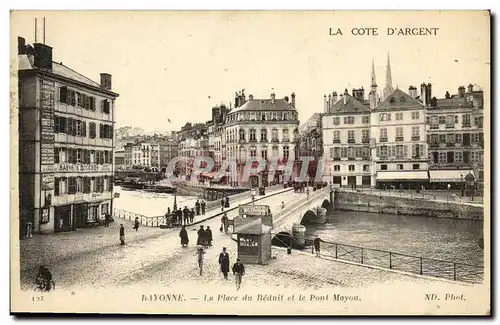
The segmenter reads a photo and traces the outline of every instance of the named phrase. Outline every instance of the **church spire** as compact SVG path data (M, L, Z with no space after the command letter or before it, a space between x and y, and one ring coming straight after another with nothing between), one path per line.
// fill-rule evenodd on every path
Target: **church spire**
M371 85L372 89L375 87L377 87L375 71L374 62L373 58L372 57L372 63L371 80Z
M391 94L394 89L392 85L392 77L391 70L389 52L387 55L386 78L386 84L384 90L384 99Z

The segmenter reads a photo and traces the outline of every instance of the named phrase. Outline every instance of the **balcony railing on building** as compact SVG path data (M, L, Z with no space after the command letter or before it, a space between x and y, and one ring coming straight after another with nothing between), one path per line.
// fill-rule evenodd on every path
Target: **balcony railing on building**
M370 138L363 138L362 141L363 145L364 144L370 143Z
M379 142L387 142L388 140L388 138L386 137L380 137L379 140Z
M356 142L354 138L348 138L347 143L348 143L352 144Z
M397 136L395 139L396 142L403 142L404 141L404 137L400 136Z
M340 139L335 139L334 138L333 143L340 143L341 142Z
M420 136L418 135L413 135L411 139L413 140L411 141L419 141L420 140Z

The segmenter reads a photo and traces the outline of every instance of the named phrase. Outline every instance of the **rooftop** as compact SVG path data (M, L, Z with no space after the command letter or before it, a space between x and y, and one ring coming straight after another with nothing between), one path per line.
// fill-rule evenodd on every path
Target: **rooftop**
M387 98L378 105L374 110L388 110L401 109L420 108L424 108L423 104L406 93L399 89L395 89L391 94L387 96Z
M340 98L329 110L330 113L362 113L364 112L369 113L370 109L361 102L349 94L343 94Z
M230 113L245 111L293 111L296 109L284 99L274 99L274 103L272 99L252 99L246 101L240 106L233 109Z

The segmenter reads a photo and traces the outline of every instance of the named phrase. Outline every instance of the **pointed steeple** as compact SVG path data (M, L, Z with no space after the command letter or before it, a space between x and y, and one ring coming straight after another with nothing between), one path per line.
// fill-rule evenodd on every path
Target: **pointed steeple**
M371 85L372 89L375 87L377 87L376 78L374 63L374 61L372 57L372 64L371 81Z
M386 78L386 84L384 89L383 92L384 99L388 97L393 91L394 89L392 83L392 75L391 70L389 52L387 55Z

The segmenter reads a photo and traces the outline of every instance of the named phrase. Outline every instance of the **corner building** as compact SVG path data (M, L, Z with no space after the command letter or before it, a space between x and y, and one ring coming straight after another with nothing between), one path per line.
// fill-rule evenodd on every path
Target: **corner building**
M115 117L115 101L118 95L111 90L111 75L102 72L99 84L60 63L52 62L52 48L44 44L26 45L24 38L18 38L19 140L19 180L20 230L22 235L26 228L26 221L33 222L35 232L47 233L73 230L90 226L104 219L104 215L113 211L113 154L114 148L113 133Z

